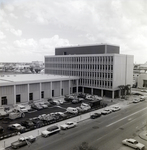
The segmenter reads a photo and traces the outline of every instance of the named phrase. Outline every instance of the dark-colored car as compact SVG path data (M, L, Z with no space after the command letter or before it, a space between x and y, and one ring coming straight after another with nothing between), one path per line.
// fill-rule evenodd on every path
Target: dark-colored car
M0 128L0 134L4 132L4 129L1 125Z
M64 100L68 102L70 102L75 99L74 96L65 96Z
M33 121L29 120L24 120L26 121L22 121L21 124L23 126L24 126L29 129L34 129L35 127L35 123L34 125Z
M84 98L85 99L86 98L86 94L84 93L79 93L78 96L78 98Z
M97 118L101 116L101 113L95 113L91 115L90 118L93 119Z
M34 118L29 119L33 122L37 129L38 128L39 128L43 126L43 121L36 117Z
M27 127L22 126L21 124L16 123L8 125L8 127L7 127L9 130L18 131L22 133L25 132L26 128Z
M41 105L32 103L31 106L31 108L38 110L42 110L43 108Z

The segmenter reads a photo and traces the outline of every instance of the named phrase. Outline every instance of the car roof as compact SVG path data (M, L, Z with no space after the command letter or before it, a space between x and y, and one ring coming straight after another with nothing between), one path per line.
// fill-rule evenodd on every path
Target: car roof
M132 142L135 142L137 140L133 139L129 138L131 139L126 139Z

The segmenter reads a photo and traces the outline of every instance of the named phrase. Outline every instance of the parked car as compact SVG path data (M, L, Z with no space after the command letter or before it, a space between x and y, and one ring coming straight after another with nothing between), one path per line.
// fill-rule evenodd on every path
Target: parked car
M74 114L78 114L78 110L77 109L72 107L69 107L65 110L69 113Z
M114 112L117 111L121 109L119 106L114 106L110 109Z
M93 119L97 118L101 116L101 113L95 113L91 115L90 118Z
M10 130L13 130L21 132L24 132L26 129L27 128L23 126L20 124L17 123L9 125L8 126L7 128Z
M36 117L30 119L34 124L36 127L37 128L39 128L43 126L43 121Z
M64 99L65 101L70 102L76 98L73 96L69 96L71 95L67 96L67 94Z
M84 98L85 100L86 94L84 93L79 93L78 96L78 98Z
M31 108L38 110L42 110L43 108L39 103L37 104L38 103L35 104L34 102L32 105L31 103Z
M21 124L23 126L30 129L34 129L35 127L35 123L34 125L33 121L29 120L24 120L26 121L22 121Z
M145 149L145 145L141 143L140 144L137 140L133 139L129 138L131 139L126 139L122 141L123 144L133 148L137 150L144 150Z
M76 104L81 102L77 99L73 99L75 100L72 100L72 104Z
M81 107L76 107L76 108L78 111L78 113L82 113L87 112Z
M59 118L67 118L67 114L66 114L62 112L55 112L55 115L59 116Z
M139 103L140 101L140 99L135 99L134 98L133 103Z
M22 111L22 112L27 113L28 111L28 110L24 105L18 104L16 107Z
M113 111L109 109L105 109L100 113L104 115L109 114Z
M4 129L1 125L0 127L0 134L3 133L4 133Z
M40 102L39 105L40 105L44 108L48 108L48 105L43 102Z
M60 124L60 128L64 130L78 126L77 125L77 123L75 122L66 122L65 124L61 125Z
M60 127L59 127L55 125L50 127L49 127L45 130L41 132L41 134L43 137L47 137L55 133L60 132Z
M144 96L140 96L140 101L144 101L145 99L145 97Z
M36 138L35 137L31 135L32 136L26 137L22 138L24 137L22 137L17 140L19 141L16 141L12 143L11 142L11 147L15 149L22 147L28 144L28 143L32 143L35 142Z
M145 96L143 94L139 93L131 93L134 95L141 96Z
M90 110L91 108L91 106L90 105L85 103L81 103L81 106L80 107L86 111Z
M94 100L93 96L88 94L87 94L85 98L87 100Z

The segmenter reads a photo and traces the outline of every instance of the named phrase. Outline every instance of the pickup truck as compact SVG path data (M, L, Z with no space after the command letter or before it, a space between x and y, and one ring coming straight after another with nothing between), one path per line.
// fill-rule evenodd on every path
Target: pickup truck
M24 147L22 146L28 145L34 142L35 142L36 138L31 135L32 136L27 137L23 137L18 139L18 141L14 141L16 142L11 143L11 147L15 149L19 148L20 147Z

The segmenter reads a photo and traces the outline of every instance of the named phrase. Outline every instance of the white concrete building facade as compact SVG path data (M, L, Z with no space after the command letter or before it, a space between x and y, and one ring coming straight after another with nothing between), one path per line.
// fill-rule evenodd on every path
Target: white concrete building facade
M134 59L132 55L129 55L119 54L119 49L117 46L110 46L110 47L106 45L98 45L94 46L68 47L68 49L64 48L57 48L55 53L57 54L54 56L45 56L45 73L48 74L52 74L70 76L77 76L80 78L79 81L79 87L78 91L86 93L95 94L103 97L103 96L115 98L120 96L120 90L117 86L124 85L128 85L128 84L132 85L133 81L133 59ZM80 53L84 53L84 49L86 53L87 54L82 54ZM61 49L62 53L59 53ZM100 51L99 53L99 49L100 47Z

